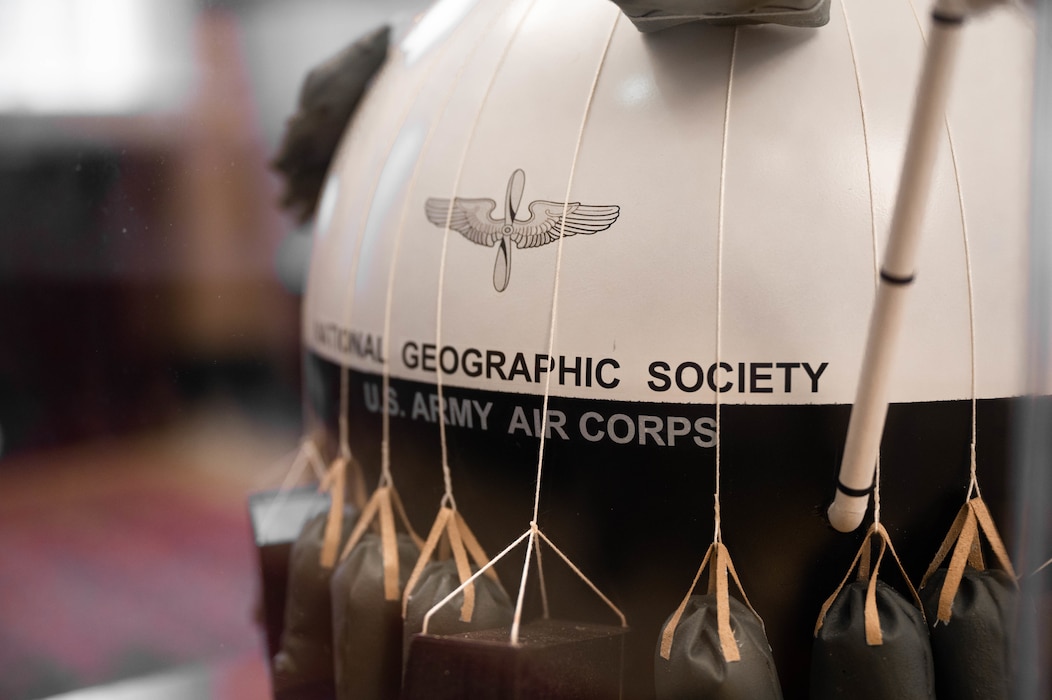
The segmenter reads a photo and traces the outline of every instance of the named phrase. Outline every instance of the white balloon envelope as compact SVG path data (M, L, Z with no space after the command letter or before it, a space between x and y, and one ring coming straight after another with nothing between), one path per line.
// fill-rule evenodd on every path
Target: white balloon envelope
M827 530L820 516L832 493L896 188L923 51L928 5L904 0L833 0L830 23L821 30L688 25L644 36L606 0L442 0L397 44L345 137L322 197L304 310L308 396L319 421L335 431L340 367L350 368L351 447L375 471L381 442L381 375L387 371L392 467L412 517L430 518L442 490L437 420L445 419L457 500L492 551L512 540L530 519L544 393L549 393L542 526L625 609L637 639L627 660L645 690L656 632L710 540L718 391L724 532L754 604L764 617L788 695L802 684L813 617L858 542ZM1023 349L1030 108L1034 31L1027 17L1010 7L975 19L965 30L890 396L892 403L882 452L884 512L910 571L919 574L967 490L974 364L980 470L989 503L1003 514L1011 399L1024 393Z

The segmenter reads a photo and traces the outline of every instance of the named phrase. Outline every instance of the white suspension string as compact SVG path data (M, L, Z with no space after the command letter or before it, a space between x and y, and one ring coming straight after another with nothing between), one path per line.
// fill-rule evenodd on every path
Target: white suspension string
M966 495L966 502L974 497L982 497L977 477L977 378L976 333L973 272L969 234L956 148L948 117L944 115L944 121L953 171L961 222L966 272L969 326L970 374L971 429L969 451L969 485ZM908 1L924 45L928 43L923 24L913 0Z
M976 346L976 326L972 260L969 234L955 146L948 119L945 122L957 193L958 204L961 218L962 234L966 271L969 327L970 373L971 428L969 451L969 486L966 496L966 502L974 496L981 497L977 474L977 369Z
M455 175L444 226L439 268L439 275L436 296L436 336L435 345L440 350L442 346L442 302L444 294L447 251L455 202L470 148L474 141L474 136L498 75L523 24L537 0L529 0L522 14L517 21L498 58L473 119L458 165ZM451 470L448 461L448 445L444 417L438 421L440 441L441 462L445 491L442 503L456 509L452 488ZM445 404L444 387L441 369L441 359L436 368L436 390L440 411Z
M881 494L880 490L881 484L881 462L880 453L878 452L876 459L874 474L873 505L873 520L875 526L880 524L881 508Z
M425 614L421 632L427 634L430 620L437 611L446 605L488 571L532 534L532 528L522 534L488 562L482 566L464 582L436 604Z
M308 437L303 439L299 447L295 450L291 451L281 458L279 463L287 462L289 457L293 457L292 463L287 471L276 496L267 507L259 529L259 533L268 533L271 524L288 498L288 494L293 486L300 481L307 467L310 466L315 476L320 483L324 477L325 465L313 439Z
M350 277L345 297L343 318L346 327L350 330L353 311L353 305L358 268L361 263L361 252L365 237L365 229L382 173L382 167L373 179L366 201L368 205L362 207L363 214L358 223L358 233L352 258L351 268L355 271ZM339 455L350 463L352 455L349 443L349 362L340 361L340 414L338 418L339 434ZM374 80L378 82L389 69L390 61L386 60ZM397 138L398 130L395 130L383 161L386 162ZM348 131L354 127L354 120L357 115L357 110L347 127Z
M726 94L721 153L721 163L718 206L718 221L716 251L716 314L715 337L715 364L719 368L721 359L722 321L722 266L723 240L725 225L725 192L727 165L727 149L729 134L731 101L738 34L739 29L736 25L732 37ZM714 521L713 534L713 543L722 543L721 520L721 453L722 433L720 391L719 386L714 386L714 413L716 438L715 449Z
M340 404L338 421L339 429L339 456L349 462L351 458L351 452L349 442L349 367L342 364L340 378Z
M558 304L565 226L576 168L585 131L598 84L621 14L620 9L615 9L615 15L602 50L587 97L570 166L557 244L548 347L548 357L553 356L558 309ZM551 383L551 373L546 373L542 405L534 505L530 531L511 630L511 643L517 645L521 623L526 584L532 559L533 548L537 546L536 537L542 481L544 454L548 429L548 411Z
M496 12L483 30L477 33L473 46L460 64L440 105L435 111L407 185L407 191L400 214L388 279L383 337L384 341L384 354L382 384L385 406L383 413L383 440L385 445L389 445L390 437L389 414L386 403L390 388L390 374L389 370L391 327L395 277L403 233L406 225L411 199L411 194L415 188L424 159L423 154L427 152L442 118L445 114L454 94L461 83L463 75L492 29L504 13ZM441 386L441 368L436 366L436 381L440 414L438 423L441 443L441 461L445 490L441 505L457 510L452 489L451 473L448 464L445 439L445 403ZM441 317L441 293L445 263L445 244L444 240L439 275L439 292L437 330ZM482 111L481 105L470 133L473 133ZM441 348L441 342L436 329L436 346ZM435 58L431 66L437 65L439 59ZM385 449L384 453L389 460L389 450ZM448 221L444 236L448 236ZM455 42L449 41L443 45L448 46Z
M390 334L391 309L394 293L394 281L408 202L408 195L411 191L419 169L421 158L418 157L407 192L406 203L402 212L402 219L396 233L389 270L386 294L384 330L382 339L381 388L381 420L382 424L381 447L381 474L378 487L394 485L390 464ZM385 165L389 160L400 134L408 121L409 117L430 77L448 49L455 42L451 40L442 43L436 55L428 65L417 87L412 99L407 100L405 108L401 116L396 134L388 149ZM363 221L363 227L367 224L374 200L376 186L369 200L369 205ZM384 171L382 167L376 185L377 187ZM433 132L437 119L432 121L431 128ZM450 95L455 88L455 83L450 90Z
M382 167L374 178L366 200L370 205L362 207L363 212L357 227L358 233L351 266L354 271L350 278L345 296L344 311L343 316L345 325L350 331L353 314L353 306L358 269L361 263L361 251L365 237L365 228L382 172ZM349 443L349 378L350 366L349 360L340 362L340 414L338 419L339 427L339 455L350 462L352 453ZM396 129L388 147L384 161L389 156L398 132Z

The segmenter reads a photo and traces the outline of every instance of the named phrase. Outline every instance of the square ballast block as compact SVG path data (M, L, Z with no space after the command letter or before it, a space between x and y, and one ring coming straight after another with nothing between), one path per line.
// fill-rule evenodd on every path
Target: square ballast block
M260 567L261 620L266 632L268 656L271 660L280 649L284 623L289 571L289 562L292 546L302 530L306 521L329 506L328 494L318 493L316 487L307 486L283 491L269 491L250 494L248 498L248 509Z
M509 627L475 631L452 635L415 635L411 642L403 690L402 700L458 700L465 697L480 700L616 700L621 697L624 643L628 628L550 620L540 620L521 627L518 645L511 645Z

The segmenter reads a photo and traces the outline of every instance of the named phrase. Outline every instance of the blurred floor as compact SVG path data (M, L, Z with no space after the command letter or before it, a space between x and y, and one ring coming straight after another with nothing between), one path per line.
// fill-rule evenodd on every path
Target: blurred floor
M249 419L225 405L213 403L197 410L174 427L145 436L92 443L7 458L0 466L0 696L8 700L25 700L189 664L211 664L263 655L263 639L253 613L258 590L255 555L245 505L246 493L277 484L283 474L283 459L298 439L293 429Z

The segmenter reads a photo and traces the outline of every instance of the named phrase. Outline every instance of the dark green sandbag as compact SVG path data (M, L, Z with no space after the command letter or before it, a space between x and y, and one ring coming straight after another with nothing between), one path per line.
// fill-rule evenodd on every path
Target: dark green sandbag
M460 618L464 597L461 592L430 618L428 634L450 635L469 631L511 626L513 615L513 606L506 592L500 584L487 576L483 575L474 581L475 593L475 603L471 622L462 622ZM419 581L409 595L404 624L404 658L408 659L409 648L412 637L422 631L424 617L430 609L461 585L455 561L450 559L429 562L424 569Z
M732 596L729 600L731 626L741 654L741 660L727 662L721 650L717 621L716 595L692 595L676 628L669 660L663 659L660 654L660 639L655 653L655 688L657 700L685 700L694 698L710 700L781 700L782 694L769 643L760 620L749 608ZM662 628L670 623L671 615Z
M831 605L814 639L810 679L810 700L931 700L935 698L931 648L924 618L918 608L881 581L876 582L876 602L883 644L872 646L867 644L865 629L864 610L868 581L862 580L846 585Z
M285 621L280 650L273 660L273 679L275 694L284 698L299 697L294 691L300 689L309 694L322 695L331 694L334 680L332 636L332 603L330 595L330 579L334 570L321 566L320 557L328 513L327 509L307 521L291 549ZM346 539L357 518L357 511L345 505L341 539Z
M970 567L965 570L954 598L949 622L938 621L939 599L947 572L945 568L935 571L919 594L928 620L931 624L930 633L935 675L936 696L950 700L1007 700L1010 696L1011 671L1014 654L1012 633L1018 606L1018 590L1014 581L1006 572L999 570L979 571Z
M401 599L386 601L384 595L383 566L380 536L370 533L363 536L343 561L338 564L332 578L333 622L332 632L335 648L335 669L337 697L341 700L396 700L400 693L402 666L402 632ZM404 534L397 534L399 568L399 591L402 591L419 556L419 550L412 538Z

